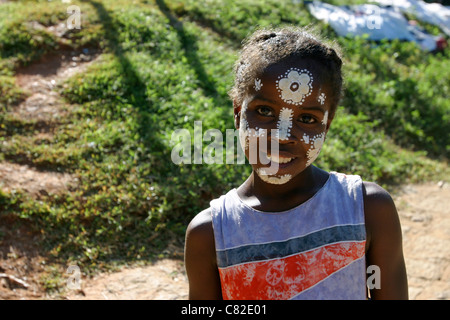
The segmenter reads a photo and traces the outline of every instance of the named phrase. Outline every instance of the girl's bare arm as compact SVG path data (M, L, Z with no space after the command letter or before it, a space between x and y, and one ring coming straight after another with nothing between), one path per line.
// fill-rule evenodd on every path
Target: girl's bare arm
M217 300L222 299L220 280L216 261L215 242L210 209L206 209L197 215L191 222L188 227L186 232L185 253L185 265L189 283L189 299L194 300Z

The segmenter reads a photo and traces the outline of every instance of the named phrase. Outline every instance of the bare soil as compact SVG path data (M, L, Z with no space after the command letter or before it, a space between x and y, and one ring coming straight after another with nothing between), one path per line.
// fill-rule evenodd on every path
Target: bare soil
M35 141L52 141L54 129L60 125L62 120L70 114L57 89L63 82L75 74L83 72L91 64L95 61L98 55L95 51L87 49L77 51L66 49L61 50L45 55L41 60L16 70L16 83L27 94L27 98L17 106L8 111L12 117L19 120L33 120L38 122L37 130L34 134ZM9 159L10 162L0 162L0 187L8 191L19 189L24 190L34 197L39 197L40 194L56 194L66 192L70 189L76 187L78 180L69 174L50 170L40 170L30 164L26 165L14 163L14 159ZM45 28L34 22L35 28ZM53 27L49 27L49 32L55 32ZM3 142L4 146L9 143L8 139ZM16 162L22 163L23 159ZM62 43L62 48L66 47Z
M47 297L41 283L41 278L48 273L45 269L46 263L46 258L40 254L39 248L36 245L39 239L39 235L30 231L32 227L22 222L18 223L18 219L10 216L0 215L0 300L37 299L41 299Z
M438 185L430 184L406 186L401 194L395 198L402 226L403 236L403 246L408 278L410 299L439 299L450 300L450 188L448 184L439 183Z
M45 55L41 60L16 70L16 82L25 92L27 97L24 101L8 110L10 116L20 121L34 120L38 123L37 130L33 133L36 140L52 141L53 132L70 113L58 92L58 87L65 80L77 73L83 72L87 67L97 59L98 55L94 50L85 49L78 51L70 50L62 41L61 50ZM43 284L43 279L51 279L52 274L64 273L64 269L50 271L46 266L48 260L37 245L41 235L30 230L34 229L19 218L2 214L0 218L0 299L40 299L51 298L43 287L51 287L56 284L49 283ZM11 159L0 162L0 189L7 192L23 191L37 199L42 195L66 193L77 187L78 181L77 177L48 168L45 170L35 167L31 161L25 165L23 159ZM59 26L46 28L38 23L32 23L33 27L40 28L55 33L59 32ZM10 142L8 137L3 142L4 146Z
M101 274L90 279L82 279L81 286L81 290L74 290L65 295L65 299L78 300L186 300L188 297L188 286L183 263L181 260L167 259L162 259L151 265L143 267L138 267L124 268L118 272Z
M27 165L22 165L5 162L0 162L0 187L6 191L19 190L19 189L37 197L42 194L55 194L67 192L72 188L76 186L76 179L69 174L56 172L44 171L40 171Z

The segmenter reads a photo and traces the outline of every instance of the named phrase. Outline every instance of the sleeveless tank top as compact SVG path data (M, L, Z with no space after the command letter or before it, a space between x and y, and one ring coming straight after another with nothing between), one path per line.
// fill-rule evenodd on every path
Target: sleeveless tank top
M242 202L235 189L210 202L215 240L217 263L221 282L223 299L243 300L306 299L366 299L365 231L362 186L362 181L359 176L330 172L329 178L322 188L310 199L296 207L282 212L263 212L254 209Z

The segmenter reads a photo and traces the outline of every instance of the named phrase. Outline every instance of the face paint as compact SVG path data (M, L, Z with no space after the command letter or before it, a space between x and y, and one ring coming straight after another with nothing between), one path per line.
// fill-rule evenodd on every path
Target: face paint
M249 94L242 104L239 132L240 141L247 158L252 166L255 174L265 183L276 185L280 185L288 183L300 172L309 166L316 160L322 148L325 138L328 121L329 113L324 106L327 102L326 97L328 87L313 89L314 80L313 75L314 69L288 67L282 65L277 69L273 70L271 74L259 76L253 79L254 83ZM293 118L297 111L296 106L300 109L304 106L312 108L321 105L320 109L324 110L322 120L313 127L304 127L305 131L296 129L296 123ZM302 143L297 146L288 146L299 155L292 158L280 157L278 153L270 152L259 143L264 142L271 142L270 147L276 144L277 146L289 139L298 140ZM257 115L259 104L254 101L261 98L277 102L278 106L272 108L272 119L262 119ZM271 127L271 133L267 133L267 129L261 129L256 126ZM270 170L273 164L278 165L276 170ZM250 102L252 107L247 111ZM299 134L294 138L294 133ZM262 80L266 81L263 86ZM278 138L273 140L269 137ZM262 160L268 159L267 163ZM252 163L252 154L254 159Z
M249 146L249 137L257 137L261 138L266 136L267 132L267 130L261 128L255 127L257 128L250 128L248 122L247 122L245 113L247 109L247 103L248 102L244 101L240 114L239 136L240 143L243 150L248 150Z
M250 132L249 135L255 137L265 137L267 132L267 130L261 128L255 127L255 129L249 129Z
M293 175L287 174L286 174L282 176L270 176L266 173L264 169L260 168L256 170L256 171L259 177L265 182L272 184L284 184L291 180L292 176Z
M325 132L322 133L313 137L313 138L309 139L309 136L308 139L309 143L311 146L309 150L307 152L307 166L311 165L316 159L318 156L320 152L324 142L325 138Z
M246 113L248 106L248 101L244 100L240 113L239 136L239 140L243 151L245 152L250 164L255 164L259 162L265 165L270 163L270 166L265 168L266 175L274 174L278 171L279 163L271 161L267 156L268 150L267 140L263 138L268 136L266 129L256 127L251 129L246 118ZM270 154L279 155L279 148L277 143L272 143L270 147ZM279 130L272 129L271 133L274 137Z
M323 93L321 93L318 98L318 102L319 101L321 105L324 105L326 97L327 96Z
M278 77L279 80L276 81L276 85L277 89L280 93L280 98L287 103L297 105L301 105L306 97L310 95L312 90L313 77L311 73L307 69L290 68L285 74Z
M323 125L327 125L328 119L328 109L324 114L324 116L321 122Z
M288 108L282 108L280 112L278 124L277 122L278 136L279 140L287 140L290 136L290 131L292 127L293 110Z
M256 79L255 80L254 87L255 91L259 91L263 85L261 81L262 80L258 78Z
M304 134L303 137L303 141L307 144L309 144L309 140L310 140L309 136L306 134Z
M277 126L277 135L280 140L286 140L290 135L290 131L292 127L293 110L289 108L282 108L280 112L279 119ZM255 171L262 180L267 183L280 185L286 183L291 180L292 176L293 175L287 174L280 176L274 175L270 176L270 173L264 168L259 168ZM276 163L280 162L280 157L279 159L278 152L274 154L272 149L271 160L272 165L274 160Z

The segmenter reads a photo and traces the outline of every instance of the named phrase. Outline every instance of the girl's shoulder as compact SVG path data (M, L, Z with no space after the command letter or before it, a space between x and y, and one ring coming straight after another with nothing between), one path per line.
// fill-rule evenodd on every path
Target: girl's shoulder
M212 236L212 239L214 239L211 212L211 208L209 208L204 210L199 213L192 219L187 228L186 234L186 238L191 237L195 237L198 241L207 240Z
M400 223L397 210L394 201L389 193L384 188L373 182L363 181L363 191L364 211L367 234L367 239L369 243L373 240L381 237L397 236L398 236L399 229L401 233Z
M222 299L220 280L217 267L214 234L210 209L206 209L195 216L190 223L186 231L185 252L185 266L189 282L189 298L202 300L211 299Z
M384 212L387 209L391 209L395 208L395 204L390 194L383 188L377 184L373 182L363 181L362 185L363 189L363 194L365 207L370 211L374 211L375 208L378 212L382 208Z
M366 261L367 265L376 266L381 273L381 282L380 287L375 290L372 289L370 293L373 299L408 299L407 280L402 248L402 232L399 218L394 201L389 193L377 184L370 182L363 182L364 209L366 230Z

